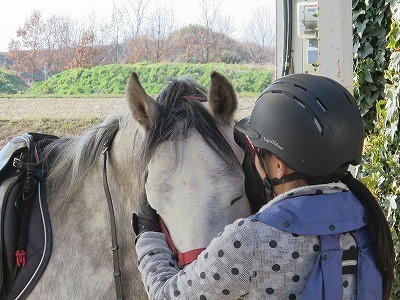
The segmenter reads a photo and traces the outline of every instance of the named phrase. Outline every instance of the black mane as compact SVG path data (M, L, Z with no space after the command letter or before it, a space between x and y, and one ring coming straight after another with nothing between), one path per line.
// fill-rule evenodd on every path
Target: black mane
M206 143L228 164L239 163L237 157L221 132L216 122L213 117L201 103L207 99L206 90L194 81L189 78L182 78L171 81L159 94L156 99L159 113L156 118L157 121L153 124L148 133L147 138L143 145L143 161L146 165L154 153L158 145L167 140L178 141L187 137L188 130L192 128L196 129Z

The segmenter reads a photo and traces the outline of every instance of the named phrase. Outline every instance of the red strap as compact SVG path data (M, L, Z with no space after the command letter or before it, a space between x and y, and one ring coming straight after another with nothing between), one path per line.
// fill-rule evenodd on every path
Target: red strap
M206 248L199 248L201 249L196 249L188 251L184 253L179 253L178 256L178 263L180 268L182 269L184 266L189 264L198 258L199 254Z
M169 232L165 224L161 218L160 216L160 224L161 230L166 236L168 246L171 250L176 258L177 258L179 267L182 269L185 265L189 264L195 260L196 260L198 256L205 248L191 250L184 253L179 252L173 242Z
M15 254L17 266L20 267L24 267L26 263L26 254L24 250L16 250Z
M247 136L245 135L244 135L246 143L247 143L251 151L251 152L253 155L254 157L256 154L256 152L254 147Z
M179 251L178 251L173 242L169 232L165 224L161 218L160 216L160 225L162 233L164 233L166 236L168 246L171 250L175 256L178 256Z

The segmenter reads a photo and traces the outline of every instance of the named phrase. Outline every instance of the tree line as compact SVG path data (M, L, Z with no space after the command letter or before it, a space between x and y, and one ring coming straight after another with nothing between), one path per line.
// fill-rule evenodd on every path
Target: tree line
M261 7L253 12L253 17L247 22L243 31L246 38L242 41L232 38L232 23L229 17L221 15L220 0L198 0L201 15L200 21L182 28L178 28L173 7L159 6L149 10L150 0L128 0L119 6L114 5L110 22L102 22L94 12L82 22L73 21L69 16L54 15L44 20L40 11L34 11L16 33L16 37L9 42L9 50L4 61L0 61L0 66L14 71L28 83L46 79L53 75L68 69L118 63L129 64L145 61L152 62L166 62L203 63L214 62L260 64L274 62L275 24L274 12L268 7Z

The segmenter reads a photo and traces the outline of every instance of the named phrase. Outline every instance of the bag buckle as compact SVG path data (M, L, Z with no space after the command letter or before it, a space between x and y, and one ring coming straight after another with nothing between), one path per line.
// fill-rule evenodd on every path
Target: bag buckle
M13 166L18 169L21 170L23 169L23 163L22 163L20 158L16 158L16 156L13 161Z

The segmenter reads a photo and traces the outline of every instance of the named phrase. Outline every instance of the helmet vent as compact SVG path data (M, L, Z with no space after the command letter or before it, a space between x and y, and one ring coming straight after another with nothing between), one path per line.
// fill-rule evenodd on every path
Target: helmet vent
M284 93L280 90L269 90L271 91L267 91L267 93L271 93L280 94Z
M314 123L316 124L317 128L321 135L323 135L323 129L321 125L321 124L315 116L314 118Z
M326 107L324 106L322 102L320 102L320 99L319 101L318 97L316 101L319 106L320 106L324 113L328 112L327 111Z
M306 107L304 103L297 97L293 95L293 99L303 108L305 108Z
M294 86L299 88L305 91L306 92L308 92L308 89L304 87L297 84L294 84Z

